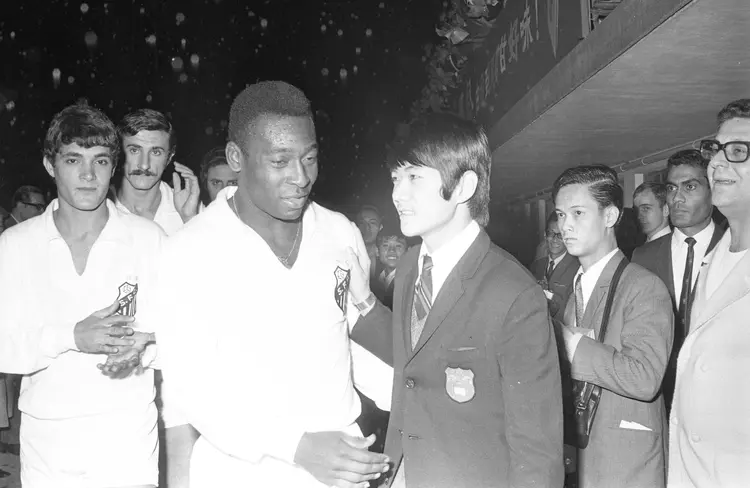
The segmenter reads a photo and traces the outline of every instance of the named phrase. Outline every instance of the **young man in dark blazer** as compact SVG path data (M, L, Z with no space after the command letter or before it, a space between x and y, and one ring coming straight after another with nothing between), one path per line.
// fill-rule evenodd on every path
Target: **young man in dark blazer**
M608 291L616 270L625 255L618 249L615 228L623 207L623 191L615 171L605 165L569 167L554 183L553 194L559 223L568 252L578 257L581 265L574 280L574 292L567 306L562 334L572 378L602 387L601 398L592 426L588 446L578 452L578 487L583 488L664 488L666 480L665 462L666 418L660 387L669 357L673 331L673 314L668 291L660 279L640 266L630 263L622 273L612 303L606 335L599 337Z
M674 229L672 233L645 244L634 251L632 261L641 265L661 278L670 292L675 315L675 334L670 361L663 383L664 398L668 411L671 406L675 383L676 363L679 351L689 329L688 319L694 288L703 257L709 254L725 232L725 225L717 225L712 219L713 208L707 170L708 161L696 150L690 149L677 152L668 159L667 192L667 204Z
M548 251L547 255L534 261L529 269L543 288L548 301L550 315L555 319L562 320L566 304L573 289L573 279L580 266L578 259L567 252L560 232L556 213L552 212L547 219L545 237Z
M470 121L446 114L434 114L414 125L407 141L397 149L392 165L393 200L399 214L402 232L407 236L421 236L423 244L407 252L397 270L392 317L394 354L394 377L392 407L385 452L395 465L385 478L383 486L418 488L475 488L495 486L561 487L563 482L561 385L557 351L544 294L532 277L510 254L492 244L483 228L489 220L490 153L485 133ZM354 262L350 291L363 316L356 327L380 327L384 315L368 289L365 274Z

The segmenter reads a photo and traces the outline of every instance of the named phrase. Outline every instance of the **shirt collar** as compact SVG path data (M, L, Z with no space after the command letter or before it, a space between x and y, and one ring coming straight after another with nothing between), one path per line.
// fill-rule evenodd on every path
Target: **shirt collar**
M96 241L112 241L130 243L131 235L128 230L128 226L122 221L122 215L121 211L114 202L107 198L104 203L107 207L108 211L108 220ZM59 199L54 199L48 206L46 210L40 218L44 219L45 232L51 242L58 239L63 239L54 221L54 213L59 207Z
M708 225L702 230L693 236L697 245L703 246L707 247L710 243L715 229L715 225L712 218ZM672 243L678 246L686 245L685 240L688 236L684 234L681 230L675 227L672 237Z
M552 260L554 264L552 265L555 267L558 265L567 254L567 252L564 252L559 256L553 260ZM548 257L548 264L549 262L549 255Z
M476 221L472 220L462 231L438 249L429 254L433 262L433 267L439 267L448 270L452 270L474 241L479 233L480 228ZM420 275L422 268L423 256L428 254L426 247L423 241L420 249L418 267Z
M671 230L670 226L668 225L662 229L655 234L650 238L646 242L650 242L655 240L666 235L670 234Z
M593 286L599 278L604 269L609 262L620 249L616 248L591 266L585 273L581 265L574 279L574 284L579 275L583 275L580 281L585 281Z

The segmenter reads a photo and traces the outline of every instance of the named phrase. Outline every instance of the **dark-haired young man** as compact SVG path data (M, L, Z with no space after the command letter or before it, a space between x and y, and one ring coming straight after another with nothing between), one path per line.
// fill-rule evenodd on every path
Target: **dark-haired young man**
M663 393L668 412L672 402L678 353L689 330L689 320L691 301L703 258L714 248L724 234L725 226L715 224L712 219L713 206L711 202L711 191L706 171L708 161L696 150L690 149L676 152L668 160L668 171L666 184L667 196L666 202L674 229L672 233L641 246L634 251L632 261L641 265L661 278L669 290L675 314L675 332L670 361L663 383Z
M671 230L669 226L669 208L667 205L667 190L664 184L656 182L644 182L636 188L633 194L633 203L636 210L641 231L645 234L647 243L669 234Z
M379 261L381 270L372 284L373 291L378 299L388 308L392 308L393 295L396 271L402 257L408 248L407 238L398 229L390 226L386 226L379 233L376 240L376 257Z
M12 205L10 213L2 226L5 230L17 224L43 213L46 206L46 199L43 191L36 186L28 185L23 185L14 192L12 199Z
M201 163L199 177L203 200L206 205L214 201L221 190L228 186L237 186L238 180L238 175L229 167L226 159L224 146L218 146L209 151L204 157Z
M639 265L629 264L622 273L613 301L605 337L599 337L608 290L618 265L625 257L618 248L614 230L623 207L623 193L615 171L604 165L570 167L558 177L553 186L553 197L560 227L567 250L579 259L581 266L574 280L574 292L567 306L562 334L573 379L592 383L602 388L601 399L593 424L587 449L578 451L578 468L579 486L583 488L610 487L657 488L665 486L665 459L666 425L665 410L660 388L669 357L673 331L673 313L668 291L660 279Z
M726 216L729 228L710 254L702 260L690 322L690 329L678 357L676 385L670 423L669 464L669 488L731 488L747 485L750 478L750 465L748 458L750 447L750 384L747 379L750 368L750 329L747 324L750 313L750 179L750 99L740 99L729 103L717 114L718 130L715 139L701 141L701 152L709 162L707 172L713 204Z
M497 486L561 487L563 482L561 387L557 348L543 292L527 271L505 251L492 244L483 227L489 222L490 156L486 133L471 122L447 114L434 114L413 125L410 137L396 152L392 167L393 201L399 214L401 230L407 236L420 236L424 242L403 256L395 280L393 313L388 316L370 294L364 270L355 266L351 289L355 301L368 304L357 327L377 327L386 319L393 327L394 363L393 399L385 452L395 463L387 481L391 487L427 488Z
M380 232L383 228L383 219L379 210L374 205L363 205L357 214L356 219L356 223L362 235L370 260L370 280L375 278L379 270L377 250L377 238Z
M388 468L386 456L368 451L375 438L363 438L355 422L361 407L352 380L383 409L389 409L391 368L349 340L349 331L359 313L348 299L349 274L347 246L355 247L366 262L367 256L359 230L343 216L308 200L318 172L318 149L310 102L300 90L283 82L271 81L250 85L231 104L227 164L238 174L238 186L222 189L214 203L165 244L160 273L161 328L157 333L165 385L172 395L165 397L165 409L183 414L182 419L165 415L167 430L168 475L171 487L260 486L296 487L365 486ZM372 389L362 382L370 375L376 377Z
M125 159L122 170L123 174L117 190L116 204L120 210L144 217L157 223L169 235L173 234L198 213L200 201L200 188L198 179L190 168L174 161L173 188L160 179L166 168L172 162L176 149L176 135L173 125L165 115L152 109L140 109L125 116L118 127ZM183 188L181 177L186 180Z
M24 375L19 404L22 413L21 448L21 478L23 486L38 488L69 487L155 487L158 480L158 456L153 376L149 371L118 380L103 375L96 366L104 361L102 354L142 353L153 334L132 331L135 317L141 330L147 327L137 310L153 296L152 277L164 232L156 225L142 218L121 213L106 197L117 160L119 142L115 126L102 112L89 106L73 104L54 116L44 140L44 167L55 180L58 196L41 216L16 225L0 236L0 371Z

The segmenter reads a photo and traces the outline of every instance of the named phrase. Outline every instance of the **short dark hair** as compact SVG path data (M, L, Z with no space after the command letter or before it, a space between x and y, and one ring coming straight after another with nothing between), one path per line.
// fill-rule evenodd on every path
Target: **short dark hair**
M376 239L376 245L379 246L388 239L394 238L404 243L405 247L407 247L408 243L407 239L400 230L400 227L395 225L386 225L379 233Z
M709 161L701 155L703 154L698 150L694 149L685 149L672 154L667 161L667 168L670 170L675 167L685 165L689 165L700 169L706 172Z
M225 153L225 146L221 145L213 148L205 154L200 164L199 181L202 189L207 190L207 183L208 173L211 168L222 165L228 164Z
M546 220L545 229L545 234L547 229L551 223L555 223L558 221L558 217L557 212L553 211L548 216Z
M64 145L75 144L85 148L90 148L96 146L101 146L109 149L113 165L116 165L120 149L120 145L116 129L111 120L101 111L89 105L85 101L67 107L56 114L53 118L46 133L43 148L43 156L54 165L56 155Z
M368 210L373 212L377 214L377 215L382 221L382 215L378 208L376 206L368 204L364 204L366 205L362 205L357 213L356 217L358 220L361 216L363 212Z
M35 186L31 185L23 185L17 189L14 193L12 197L12 208L15 208L19 202L28 202L30 194L40 194L46 202L46 197L44 192L39 188Z
M251 126L260 116L269 115L299 117L313 117L310 101L300 89L283 81L264 81L246 87L234 100L231 106L229 121L229 139L243 149L242 144Z
M750 99L739 99L731 102L721 109L717 116L718 127L720 127L729 120L736 118L750 118Z
M615 170L604 165L584 165L566 169L555 181L553 187L553 200L556 200L559 191L564 187L575 184L582 184L587 185L591 196L597 203L600 209L604 209L610 206L614 206L619 211L618 222L621 217L623 212L623 188L619 183L617 174Z
M409 136L401 143L396 146L388 162L390 170L407 165L430 167L439 171L442 181L441 196L448 201L461 178L468 170L476 173L478 180L477 188L468 205L472 218L483 227L489 223L490 177L492 159L487 136L484 130L475 123L447 113L432 113L421 117L411 125Z
M651 191L655 197L661 209L666 205L667 189L665 184L651 181L652 182L645 182L639 185L635 190L633 194L634 199L639 195L647 191Z
M142 131L161 131L168 133L169 143L169 155L175 154L177 142L176 133L173 125L166 115L153 109L143 108L125 115L118 126L118 132L120 137L127 136L134 136Z

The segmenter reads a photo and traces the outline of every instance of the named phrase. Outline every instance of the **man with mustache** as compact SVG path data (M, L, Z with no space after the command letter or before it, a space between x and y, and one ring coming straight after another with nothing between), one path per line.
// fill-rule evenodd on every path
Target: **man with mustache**
M388 469L387 456L367 451L375 437L363 438L355 422L361 411L354 383L383 409L389 409L391 368L348 339L359 312L347 294L351 276L348 247L355 248L368 265L367 253L360 232L347 218L308 200L318 173L318 146L310 103L300 89L276 80L251 85L238 95L230 109L227 163L238 176L238 186L224 188L213 203L188 226L167 241L160 265L160 298L158 316L159 361L171 395L165 398L165 408L184 417L166 416L169 486L194 488L224 486L365 487Z
M688 331L690 300L703 257L709 253L724 234L725 226L716 225L712 219L711 191L706 172L708 162L697 150L689 149L676 152L668 160L668 172L666 180L666 202L674 229L672 233L645 244L634 251L632 261L641 265L661 278L670 292L675 314L675 337L669 364L664 378L663 389L666 407L670 410L674 390L677 356Z
M176 149L176 135L173 125L163 113L150 109L140 109L125 116L118 127L125 159L123 166L123 176L117 191L116 203L119 209L131 213L144 217L157 223L169 236L180 229L184 224L198 213L200 190L198 179L189 167L174 161L173 188L161 180L162 175L173 159ZM185 185L183 189L181 177L185 179Z

